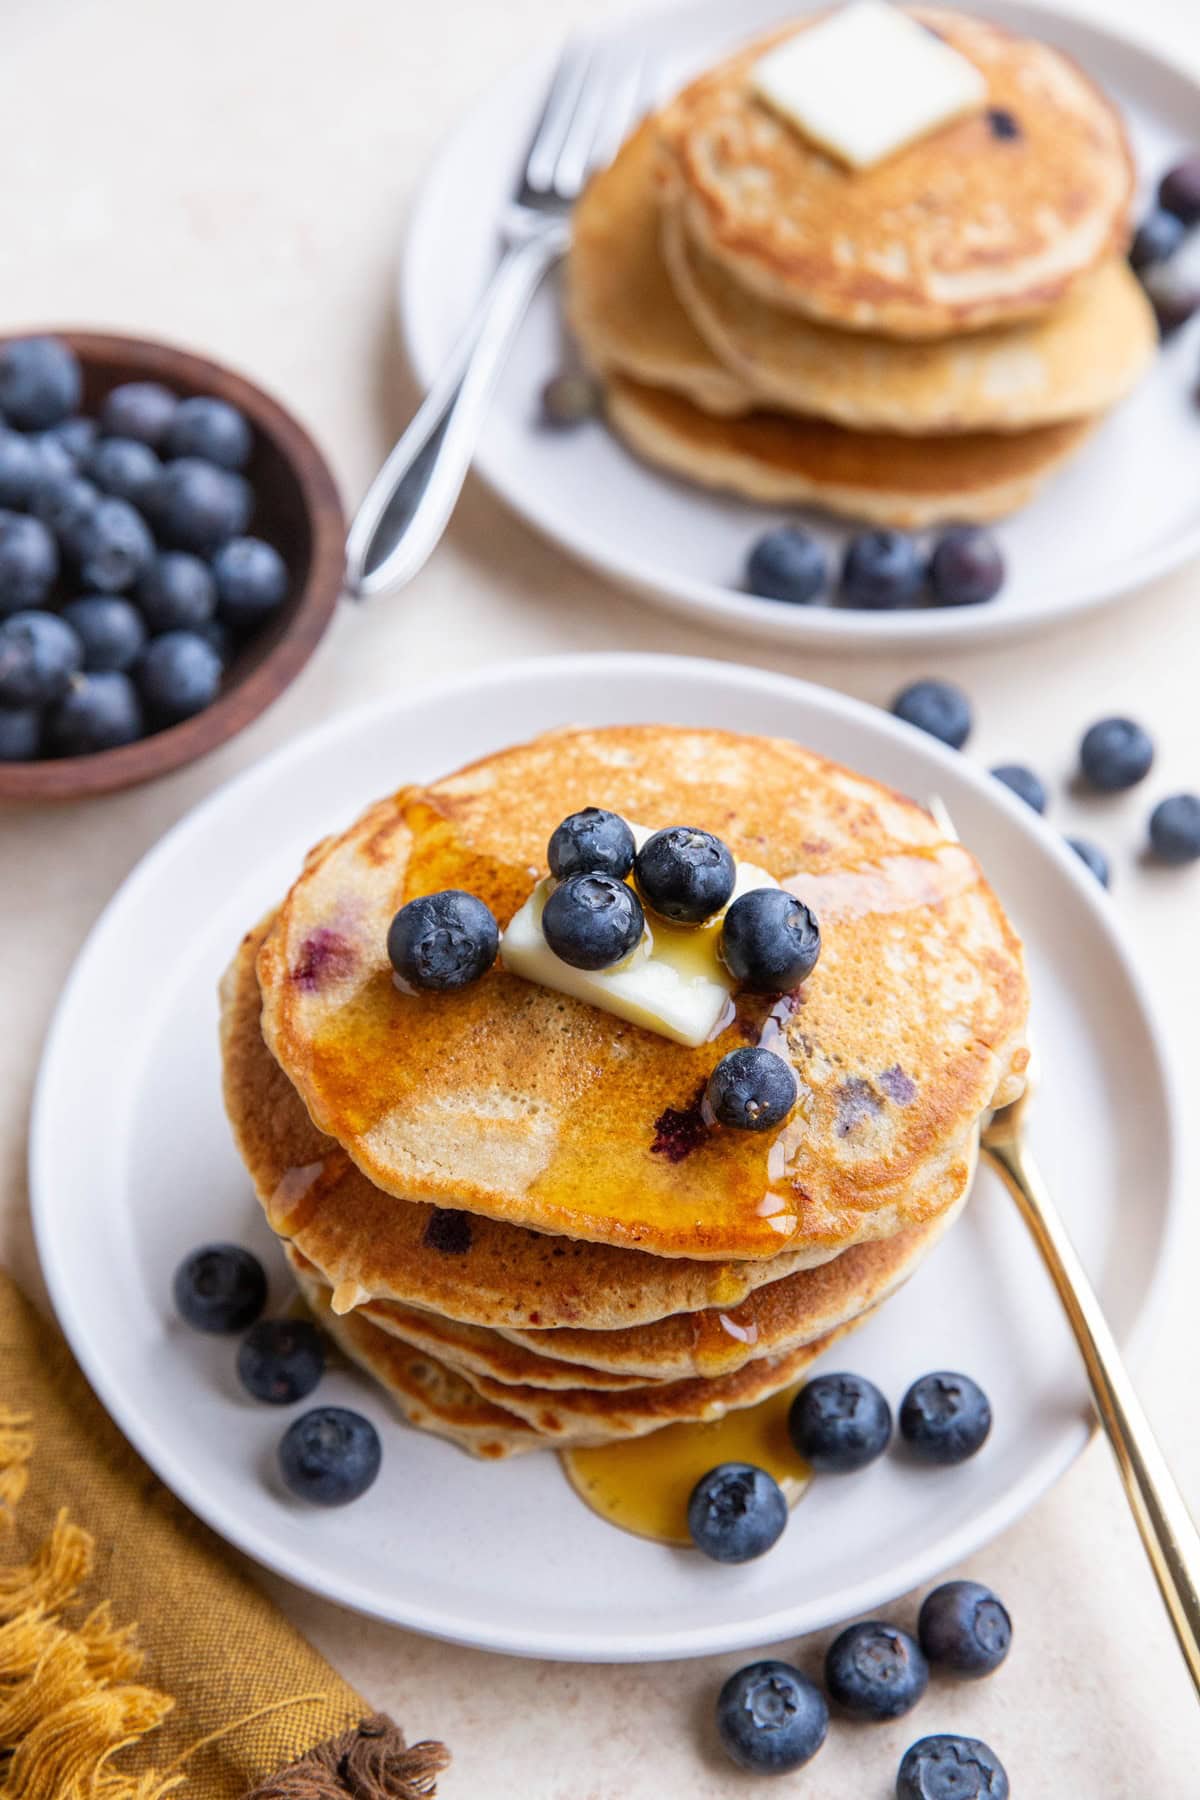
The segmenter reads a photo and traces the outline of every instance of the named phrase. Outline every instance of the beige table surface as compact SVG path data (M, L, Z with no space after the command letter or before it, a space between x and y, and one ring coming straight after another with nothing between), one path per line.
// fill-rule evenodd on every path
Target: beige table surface
M573 20L606 14L605 0L203 0L9 0L0 10L0 322L105 324L169 336L235 362L289 399L324 441L348 498L358 496L412 401L391 318L398 227L431 149L498 71ZM218 755L153 787L65 811L0 812L0 929L3 1017L0 1033L0 1257L40 1293L23 1181L27 1112L41 1039L71 960L103 903L164 829L229 776L332 712L381 694L416 692L426 677L531 651L642 648L736 657L818 679L884 704L904 679L932 671L961 680L977 702L976 756L1027 759L1055 780L1055 819L1101 838L1115 852L1115 903L1147 975L1175 1052L1195 1080L1200 873L1147 872L1135 864L1147 804L1142 795L1088 807L1061 790L1081 728L1098 715L1124 709L1147 720L1161 745L1153 789L1200 788L1200 570L1191 570L1055 637L940 660L803 658L692 631L615 593L538 541L473 484L439 554L404 599L341 614L315 661L275 710ZM777 1788L822 1800L886 1800L901 1749L923 1731L960 1728L989 1739L1008 1762L1016 1800L1181 1800L1200 1794L1200 1738L1196 1709L1103 1444L1095 1445L1051 1496L970 1565L1004 1595L1016 1619L1016 1648L996 1681L938 1695L896 1727L835 1728L818 1762ZM271 1580L280 1602L343 1671L415 1733L444 1735L456 1754L446 1800L623 1800L736 1794L752 1787L715 1750L709 1720L717 1683L742 1657L628 1669L539 1665L454 1649L359 1619ZM1200 1229L1190 1222L1142 1385L1182 1484L1200 1509L1195 1286ZM1200 63L1198 0L1088 0L1094 12L1134 14L1139 31Z

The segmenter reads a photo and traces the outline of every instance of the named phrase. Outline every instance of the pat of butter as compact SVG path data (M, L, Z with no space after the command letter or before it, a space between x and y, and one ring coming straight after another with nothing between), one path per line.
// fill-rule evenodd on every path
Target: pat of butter
M866 169L938 127L985 104L987 80L971 62L886 0L855 0L773 49L753 67L752 83L758 95L822 149L854 169Z
M501 937L500 956L507 971L590 1004L693 1048L709 1040L726 1019L736 985L718 955L722 914L700 927L676 927L648 913L643 939L622 963L608 970L588 971L568 966L549 949L541 929L541 912L556 883L545 877L511 921ZM738 863L731 902L752 889L780 885L767 872L748 863ZM652 833L646 828L630 825L638 848Z

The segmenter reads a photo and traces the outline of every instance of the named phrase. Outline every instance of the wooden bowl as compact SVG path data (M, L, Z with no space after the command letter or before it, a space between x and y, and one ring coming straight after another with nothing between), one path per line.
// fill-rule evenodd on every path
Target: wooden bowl
M256 447L246 473L255 491L255 513L249 530L273 544L284 557L291 577L289 597L269 623L240 649L228 668L219 698L205 711L132 744L87 756L0 765L0 800L73 800L153 779L207 754L248 725L284 691L310 657L334 613L343 584L346 523L332 473L310 435L278 402L242 376L199 355L149 340L70 329L52 332L73 347L84 369L84 411L94 415L110 388L129 381L158 380L182 396L215 395L240 408L253 426Z

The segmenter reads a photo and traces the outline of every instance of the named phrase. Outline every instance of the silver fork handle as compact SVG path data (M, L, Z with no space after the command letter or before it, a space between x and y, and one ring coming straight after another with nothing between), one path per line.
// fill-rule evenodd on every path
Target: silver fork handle
M404 586L420 570L440 540L461 492L495 383L517 329L544 275L566 250L567 228L555 221L507 250L481 301L426 398L386 460L361 503L348 534L346 583L349 593L360 599Z

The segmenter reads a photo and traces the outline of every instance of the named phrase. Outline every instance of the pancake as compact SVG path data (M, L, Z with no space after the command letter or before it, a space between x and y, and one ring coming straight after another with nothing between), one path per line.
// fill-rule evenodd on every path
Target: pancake
M666 111L662 132L681 175L683 213L689 236L748 288L776 305L846 328L902 337L936 337L1036 315L1063 298L1081 276L1125 250L1135 169L1119 115L1103 93L1061 52L973 17L942 9L912 8L914 16L980 68L988 84L987 109L950 123L867 170L847 171L761 102L751 90L751 70L765 50L813 22L805 19L752 44L690 84Z
M912 801L786 741L656 726L558 732L492 756L429 787L401 789L311 856L258 953L263 1037L319 1129L336 1140L373 1185L391 1194L581 1239L701 1260L768 1258L799 1247L812 1262L938 1216L966 1192L978 1116L1021 1091L1027 991L1020 945L973 858ZM402 994L386 960L386 931L396 908L418 894L455 886L480 895L504 924L529 894L552 830L565 814L589 804L608 806L650 829L682 821L719 831L734 853L769 871L817 910L825 946L814 976L776 1004L744 995L726 1032L694 1050L506 972L500 965L457 994ZM793 1063L799 1087L798 1107L777 1131L750 1134L710 1128L699 1104L711 1068L730 1048L756 1039Z
M644 462L687 481L772 506L812 506L868 524L914 530L967 519L978 523L998 520L1020 509L1080 448L1094 428L1094 420L1070 421L1022 432L962 433L933 437L854 431L829 422L767 411L721 419L705 413L680 396L614 376L605 385L605 406L612 426Z

